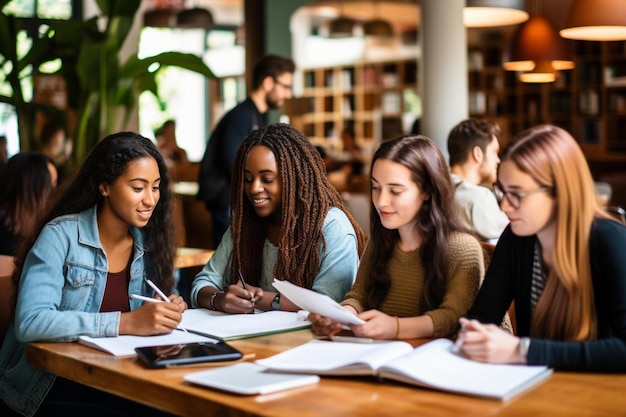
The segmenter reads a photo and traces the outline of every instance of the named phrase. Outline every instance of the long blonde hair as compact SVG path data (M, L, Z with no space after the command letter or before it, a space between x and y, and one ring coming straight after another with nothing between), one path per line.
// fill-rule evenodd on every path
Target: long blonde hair
M503 152L502 161L510 160L523 172L529 175L542 186L551 188L556 202L556 233L553 251L553 263L544 291L537 304L532 321L531 335L548 339L574 341L595 339L597 329L589 252L589 238L592 223L595 217L605 217L597 204L593 180L586 159L574 138L563 129L550 125L540 125L520 133Z

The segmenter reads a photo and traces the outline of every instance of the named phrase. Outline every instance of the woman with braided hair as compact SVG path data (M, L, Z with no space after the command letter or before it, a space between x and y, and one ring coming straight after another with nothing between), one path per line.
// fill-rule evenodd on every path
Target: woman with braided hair
M191 298L194 307L203 307L230 313L247 313L255 309L296 311L298 307L286 299L280 299L280 294L271 286L274 277L311 289L340 301L353 284L358 266L359 257L364 247L365 235L337 192L327 179L324 164L317 150L301 132L291 126L277 123L250 133L238 149L233 168L230 196L232 214L229 227L211 260L193 280Z

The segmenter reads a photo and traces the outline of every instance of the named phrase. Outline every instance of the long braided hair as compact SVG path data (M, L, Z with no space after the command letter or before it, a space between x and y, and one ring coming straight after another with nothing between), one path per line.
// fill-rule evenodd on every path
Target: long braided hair
M337 207L345 213L354 228L357 237L359 257L363 250L366 236L348 209L340 195L327 179L324 163L318 151L301 132L287 124L276 123L250 133L239 147L233 166L230 196L232 213L230 226L234 244L232 253L231 272L232 281L237 282L239 269L249 279L251 284L258 285L261 277L263 250L269 219L258 216L244 192L244 166L250 150L256 146L265 146L273 153L278 165L278 173L281 183L281 224L277 260L273 276L310 289L320 266L320 244L324 251L326 247L322 231L323 224L330 207Z

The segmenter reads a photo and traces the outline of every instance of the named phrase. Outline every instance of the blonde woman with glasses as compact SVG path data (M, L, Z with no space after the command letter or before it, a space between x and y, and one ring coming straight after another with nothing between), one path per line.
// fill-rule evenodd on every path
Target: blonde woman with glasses
M513 363L548 366L559 370L605 372L626 372L626 226L610 219L597 204L592 177L583 153L570 134L556 126L544 125L525 130L513 140L503 152L494 190L502 208L511 222L500 238L482 286L467 319L462 318L458 344L463 354L474 360L493 363ZM513 300L515 304L518 336L512 336L497 327Z

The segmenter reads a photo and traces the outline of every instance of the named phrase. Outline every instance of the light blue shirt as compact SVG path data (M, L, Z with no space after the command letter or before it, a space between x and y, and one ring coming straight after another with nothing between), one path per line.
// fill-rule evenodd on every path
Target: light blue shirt
M78 214L64 215L53 220L44 227L25 260L19 287L14 324L9 328L0 352L0 395L4 402L25 415L34 414L53 383L55 376L28 364L25 355L25 343L35 341L49 341L64 342L77 340L79 335L88 335L93 337L118 336L120 312L99 313L105 289L108 269L107 258L99 239L95 206ZM150 278L144 264L144 260L151 266L151 254L145 250L141 231L136 228L130 228L134 243L133 257L130 267L129 295L133 293L151 296L152 291L143 278ZM141 307L141 300L130 299L130 309Z
M324 221L322 229L326 245L326 251L322 252L322 246L320 242L320 266L311 288L315 291L327 295L336 301L341 301L354 282L359 261L358 254L358 243L354 229L344 212L336 207L331 207ZM191 300L193 307L198 307L197 297L200 289L209 286L225 291L230 282L230 257L233 247L232 234L228 229L215 253L194 279L191 290ZM278 248L266 239L263 250L262 275L260 281L260 287L266 291L276 291L271 284L274 278L274 268L277 261ZM289 280L289 276L276 278Z

